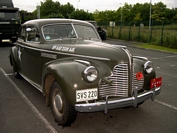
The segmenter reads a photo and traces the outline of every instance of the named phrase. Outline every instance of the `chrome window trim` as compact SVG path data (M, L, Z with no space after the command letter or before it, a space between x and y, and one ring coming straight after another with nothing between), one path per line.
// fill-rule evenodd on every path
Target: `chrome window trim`
M76 34L77 38L79 38L75 28L73 23L71 23L72 27L73 27L74 31Z

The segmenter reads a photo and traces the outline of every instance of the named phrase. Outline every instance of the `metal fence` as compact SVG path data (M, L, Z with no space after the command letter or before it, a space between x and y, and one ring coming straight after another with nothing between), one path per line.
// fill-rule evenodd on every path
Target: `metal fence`
M110 22L98 22L98 25L107 30L107 37L110 38L114 38L123 40L140 42L147 43L164 46L177 49L177 21L167 21L164 20L160 21L151 21L150 25L149 22L150 21L142 21L134 22L136 21L122 22L114 22L115 26L110 26Z

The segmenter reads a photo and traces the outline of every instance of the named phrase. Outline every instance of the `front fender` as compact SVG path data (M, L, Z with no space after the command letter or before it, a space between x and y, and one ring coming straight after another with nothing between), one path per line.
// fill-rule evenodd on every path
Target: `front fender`
M154 67L153 70L150 74L145 73L144 69L144 65L146 61L149 61L146 59L141 57L137 58L139 57L135 57L133 58L134 68L134 73L141 72L143 73L144 79L144 84L143 88L147 90L151 89L150 88L150 80L156 77L156 73Z
M79 90L93 88L98 88L98 83L101 78L105 76L107 76L111 74L111 70L108 69L109 67L104 65L104 63L99 62L99 63L96 61L89 61L91 66L92 65L95 66L98 72L98 77L95 82L90 83L86 82L83 77L82 74L84 70L88 67L88 64L81 63L76 61L73 59L70 59L66 60L59 60L46 64L46 65L43 69L43 89L44 95L48 95L50 93L49 89L50 91L49 85L46 85L49 87L45 87L46 81L46 77L48 77L48 75L52 75L53 78L50 79L50 84L51 86L51 81L55 81L54 80L58 82L65 96L71 105L74 105L76 102L76 90ZM107 67L107 69L106 68L104 69L103 67Z

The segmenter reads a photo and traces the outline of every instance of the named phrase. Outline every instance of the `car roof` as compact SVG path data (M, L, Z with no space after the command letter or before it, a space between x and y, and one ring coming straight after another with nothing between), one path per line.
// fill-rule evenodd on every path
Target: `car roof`
M39 26L39 27L47 24L58 23L67 23L82 24L88 24L86 25L90 24L89 25L91 24L85 21L73 19L58 18L51 18L53 19L49 18L47 19L38 19L30 20L24 23L23 25L35 25Z

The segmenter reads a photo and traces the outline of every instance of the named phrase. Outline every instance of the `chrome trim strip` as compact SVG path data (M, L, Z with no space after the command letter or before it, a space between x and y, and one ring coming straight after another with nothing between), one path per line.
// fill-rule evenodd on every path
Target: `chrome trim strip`
M76 60L76 59L73 61L78 62L83 64L87 64L85 65L90 66L90 62L82 60Z
M39 50L41 52L46 52L50 53L59 54L73 56L85 58L95 59L100 60L110 61L110 59L108 58L96 57L90 56L78 55L78 54L64 53L59 51L55 51L45 50L38 48L34 48L19 44L19 43L16 44L22 47L27 48L34 50Z
M133 70L132 66L133 66L132 60L131 56L132 57L129 51L127 50L129 49L122 48L123 51L127 54L129 61L129 70L130 70L129 75L130 79L129 77L130 80L129 81L130 92L132 89L132 82L133 84L132 74L134 73Z
M133 56L133 58L142 59L148 61L148 58L146 57L137 56Z
M53 59L57 59L57 55L53 54L42 53L41 51L41 57L52 58Z

